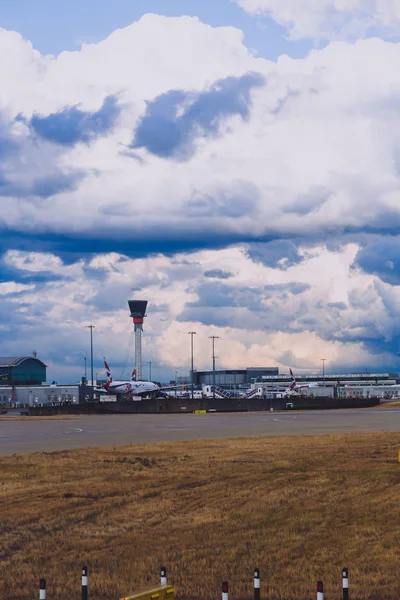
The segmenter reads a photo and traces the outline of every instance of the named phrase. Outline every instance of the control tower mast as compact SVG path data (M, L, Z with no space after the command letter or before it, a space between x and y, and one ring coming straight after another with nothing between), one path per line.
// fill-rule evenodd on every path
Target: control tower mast
M130 316L132 317L134 325L135 341L135 358L136 378L138 381L142 380L142 339L141 337L143 329L143 323L146 312L148 301L130 300L128 303L130 311Z

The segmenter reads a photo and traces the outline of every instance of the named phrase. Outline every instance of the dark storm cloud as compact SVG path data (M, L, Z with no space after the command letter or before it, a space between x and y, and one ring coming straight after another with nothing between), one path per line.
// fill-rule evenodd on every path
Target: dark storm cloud
M172 232L165 229L150 226L139 231L122 230L117 238L107 227L100 231L93 231L89 234L85 233L81 235L66 231L62 234L50 233L21 233L2 228L0 216L0 253L10 249L53 253L61 258L65 264L71 264L83 256L87 258L99 254L114 252L122 254L132 258L138 258L160 254L171 256L179 253L192 252L208 249L216 250L228 247L248 240L247 236L223 232L205 231L204 234L195 236L185 230L179 230Z
M354 265L359 267L368 273L376 275L383 281L392 285L400 285L400 237L384 237L382 236L365 245L358 253L355 260Z
M6 121L0 112L0 159L7 158L16 153L18 149L18 145L12 135L10 128L10 124L6 122ZM1 170L0 172L0 178L1 176Z
M213 307L204 307L200 308L188 307L175 319L181 322L191 322L195 321L207 326L246 328L248 322L244 319L239 317L237 308L225 307L223 311L217 310Z
M234 275L230 272L225 271L218 269L213 269L215 270L211 270L204 272L204 277L208 278L223 279L228 279L232 277Z
M292 283L254 288L246 287L240 288L226 284L221 281L202 283L196 289L197 301L188 303L177 320L181 321L197 321L206 325L227 326L253 330L282 330L295 332L300 331L298 325L294 322L301 314L307 310L305 306L297 310L297 315L287 308L283 308L281 303L293 296L300 294L309 288L308 284Z
M246 288L237 288L233 286L227 285L219 281L214 282L209 282L201 284L196 290L198 296L198 300L192 303L187 304L187 308L212 307L210 308L227 307L246 307L252 310L257 310L261 308L262 297L260 289Z
M198 137L215 137L219 135L222 121L228 117L237 115L244 119L248 118L251 105L251 92L254 87L260 87L264 82L264 78L258 73L249 73L241 77L230 77L217 81L209 91L198 93L172 90L147 103L147 109L145 114L141 119L136 129L134 138L130 146L133 150L143 148L154 154L163 158L175 158L179 160L189 160L195 151L194 143Z
M74 170L64 172L48 159L48 156L43 155L43 163L48 165L49 174L43 177L37 177L35 168L32 164L32 158L37 156L41 150L29 134L25 136L16 134L12 129L13 122L6 123L4 119L0 114L0 196L8 198L24 198L32 196L47 198L59 193L74 190L85 175L83 171ZM23 121L22 116L16 119Z
M261 263L269 267L285 269L302 261L303 260L299 253L295 243L289 240L274 240L267 243L252 243L248 245L247 254L253 261Z
M99 110L95 112L91 112L83 111L76 106L67 107L60 111L46 116L38 115L34 115L29 122L30 127L35 134L41 138L56 144L63 146L73 146L80 142L88 143L94 139L110 132L113 128L120 113L121 109L114 96L107 96Z
M0 196L12 198L20 197L35 196L42 198L47 198L62 192L73 191L84 178L85 174L81 172L77 172L68 174L59 172L46 177L40 178L28 183L24 184L20 182L15 183L0 176Z
M7 122L0 112L0 195L7 195L3 193L10 185L8 175L9 165L11 160L18 156L19 146L18 142L12 134L11 129L11 124Z
M72 174L59 173L48 177L37 179L33 183L30 193L39 197L46 198L62 192L73 191L84 178L85 174L81 172L71 173Z

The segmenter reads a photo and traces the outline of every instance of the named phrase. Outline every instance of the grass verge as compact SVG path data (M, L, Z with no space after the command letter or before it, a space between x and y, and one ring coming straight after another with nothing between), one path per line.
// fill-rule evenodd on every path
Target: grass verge
M381 408L399 408L400 406L400 401L399 401L395 400L397 401L392 401L383 403L379 405L377 405Z
M169 581L175 583L178 599L195 600L220 597L221 580L230 580L231 598L251 599L253 567L261 567L263 597L293 600L314 598L316 579L324 579L327 600L340 599L341 567L350 568L351 599L370 600L398 597L400 586L400 530L399 526L400 466L397 462L400 434L369 434L265 438L159 444L0 457L1 523L0 550L0 597L4 600L24 600L38 596L38 579L44 575L48 581L48 597L60 600L80 597L80 566L87 563L90 573L90 599L113 600L144 586L159 584L159 565L167 565Z

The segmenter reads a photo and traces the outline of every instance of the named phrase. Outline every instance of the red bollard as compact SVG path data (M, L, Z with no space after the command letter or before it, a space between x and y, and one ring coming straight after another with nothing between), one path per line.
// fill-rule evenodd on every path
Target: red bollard
M323 600L324 596L323 583L322 581L318 581L317 586L317 600Z
M222 600L228 600L228 582L226 581L224 581L222 585Z

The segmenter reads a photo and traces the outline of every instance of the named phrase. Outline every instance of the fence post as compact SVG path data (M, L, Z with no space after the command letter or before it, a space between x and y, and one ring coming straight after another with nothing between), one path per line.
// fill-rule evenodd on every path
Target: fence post
M323 600L324 596L323 583L322 581L318 581L317 586L317 600Z
M224 581L222 585L222 600L228 600L228 582L226 581Z
M343 600L348 600L349 596L349 592L348 587L349 587L348 574L348 570L347 568L343 568L342 573L342 586L343 596Z
M161 586L163 586L167 585L167 571L166 567L161 567L160 572Z
M82 600L88 600L88 570L86 566L82 566Z
M47 579L43 578L41 579L40 580L40 591L39 600L46 600L46 580Z
M259 568L255 568L254 573L254 600L260 600L260 570Z

